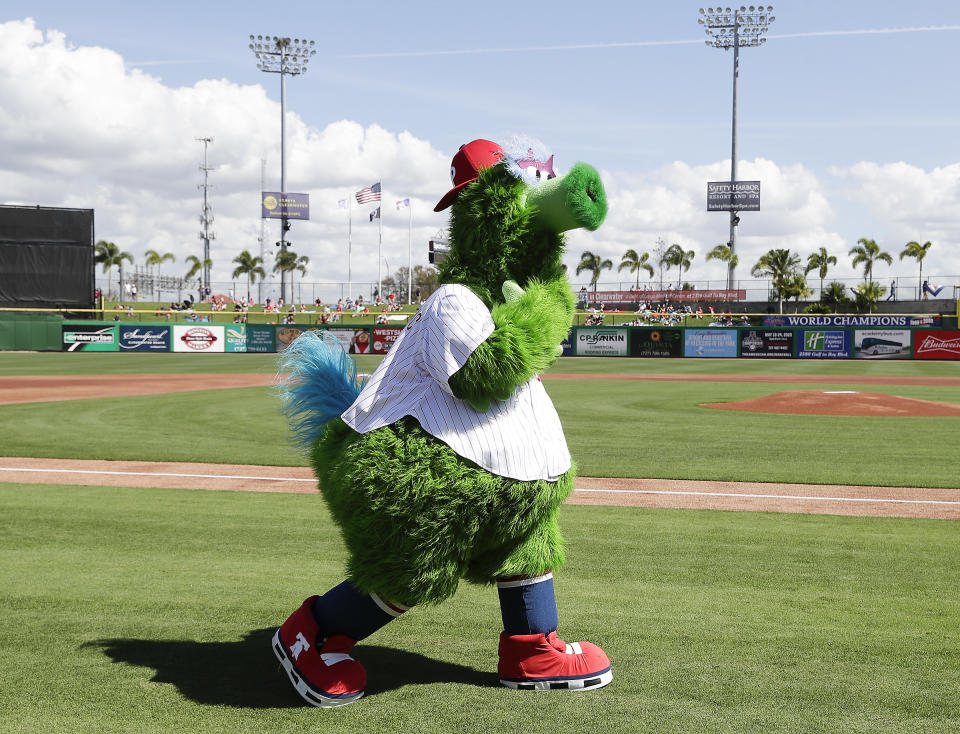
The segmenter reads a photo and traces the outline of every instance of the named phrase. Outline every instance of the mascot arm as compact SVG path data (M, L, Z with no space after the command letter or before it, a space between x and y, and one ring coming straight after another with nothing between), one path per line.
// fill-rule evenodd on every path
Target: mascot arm
M476 409L482 411L489 409L491 399L507 400L515 389L549 367L557 357L557 348L568 333L574 314L574 297L565 278L545 282L531 281L524 290L509 282L503 286L507 302L495 305L492 312L495 328L488 338L472 353L463 366L448 381L455 396L468 402Z

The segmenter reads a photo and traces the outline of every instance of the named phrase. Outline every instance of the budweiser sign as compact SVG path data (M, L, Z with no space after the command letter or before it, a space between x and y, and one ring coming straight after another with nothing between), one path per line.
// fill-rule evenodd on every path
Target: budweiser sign
M914 357L922 359L960 359L960 331L951 331L941 330L935 331L917 330L914 335Z

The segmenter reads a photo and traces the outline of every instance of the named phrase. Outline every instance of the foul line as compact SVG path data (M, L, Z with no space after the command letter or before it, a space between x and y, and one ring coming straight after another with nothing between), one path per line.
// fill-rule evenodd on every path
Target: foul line
M59 469L16 468L0 467L0 471L15 472L57 473L138 476L199 478L224 479L261 480L284 482L315 482L315 479L260 476L228 475L184 473L138 472L126 471L91 470Z
M915 500L903 499L859 498L850 498L765 494L728 493L695 491L653 490L583 489L576 488L574 492L666 495L680 495L743 498L774 499L787 499L813 501L846 502L925 504L960 505L960 501Z
M884 498L825 497L817 496L712 492L702 491L595 489L575 488L574 492L593 493L654 495L712 497L837 502L882 503L916 504L923 505L960 505L960 501L938 500L923 500ZM0 472L20 472L101 475L163 477L194 478L236 480L257 480L279 482L299 482L316 483L314 478L300 478L242 475L230 475L162 472L143 472L99 470L22 468L0 467Z

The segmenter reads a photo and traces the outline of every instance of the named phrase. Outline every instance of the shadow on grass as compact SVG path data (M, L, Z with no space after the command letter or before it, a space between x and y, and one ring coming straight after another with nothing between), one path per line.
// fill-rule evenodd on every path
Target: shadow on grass
M83 647L100 648L113 662L155 669L151 682L174 684L183 696L200 704L250 708L287 708L305 705L295 692L271 651L271 639L276 629L263 629L248 632L242 640L233 642L201 642L186 640L113 639L90 642ZM369 680L366 696L376 695L408 685L448 682L487 687L499 684L495 675L468 667L436 660L419 654L386 647L361 645L356 648L356 656L368 670Z

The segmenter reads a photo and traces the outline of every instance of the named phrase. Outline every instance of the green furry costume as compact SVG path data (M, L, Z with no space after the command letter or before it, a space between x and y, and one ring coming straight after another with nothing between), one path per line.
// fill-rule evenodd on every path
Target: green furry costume
M574 467L555 480L519 481L495 474L454 452L448 445L426 432L415 418L409 416L361 435L337 417L324 424L310 456L324 497L349 549L348 576L358 588L406 606L437 603L453 595L461 578L487 584L503 576L538 576L564 564L563 541L557 525L557 509L573 489ZM597 228L606 214L606 203L600 179L591 167L579 163L567 176L532 184L509 170L506 162L479 171L479 179L462 189L452 208L449 255L439 269L441 282L465 285L490 309L495 329L448 381L454 395L483 413L494 401L503 400L553 362L572 322L575 300L562 268L563 231L576 227Z

